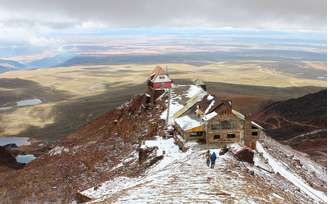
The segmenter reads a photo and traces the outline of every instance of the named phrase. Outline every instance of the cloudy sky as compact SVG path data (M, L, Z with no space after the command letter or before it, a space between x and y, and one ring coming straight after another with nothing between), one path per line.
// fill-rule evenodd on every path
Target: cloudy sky
M210 0L121 0L117 1L111 0L32 0L25 1L17 0L0 0L0 40L3 50L5 45L16 46L26 43L37 47L42 45L57 46L67 41L65 34L78 34L82 42L84 34L103 31L114 31L118 29L139 28L144 32L151 31L156 28L178 28L195 29L199 28L214 29L272 30L277 31L300 32L313 32L326 33L326 0Z
M74 26L102 25L106 26L119 27L142 26L140 27L157 26L194 26L235 27L258 28L283 29L320 30L325 29L326 21L326 0L233 0L137 0L91 0L31 0L27 1L15 0L0 0L0 15L1 23L7 26L43 26L58 29Z

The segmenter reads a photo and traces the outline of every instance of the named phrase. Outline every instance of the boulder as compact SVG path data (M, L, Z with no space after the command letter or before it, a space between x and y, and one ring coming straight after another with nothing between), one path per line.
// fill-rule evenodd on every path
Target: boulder
M157 153L158 147L148 147L142 146L138 149L139 155L139 160L138 160L140 165L144 166L144 168L147 168L158 162L160 160L164 158L165 151L163 154L158 156Z
M7 144L3 146L4 148L8 150L13 149L15 149L19 147L14 143L9 143L11 144Z
M254 153L251 149L247 148L242 148L241 150L234 152L233 153L236 158L240 161L248 162L249 163L254 164L254 160L253 159L254 157Z
M14 169L18 169L24 167L24 164L18 163L16 160L15 156L12 155L10 151L5 148L1 146L0 147L0 164L1 166L5 166Z
M158 147L140 147L138 150L138 158L139 164L145 163L144 162L148 159L150 159L148 158L152 156L151 155L155 154L156 156L156 152L158 149Z
M222 147L219 153L219 155L223 155L230 150L225 146L223 147Z

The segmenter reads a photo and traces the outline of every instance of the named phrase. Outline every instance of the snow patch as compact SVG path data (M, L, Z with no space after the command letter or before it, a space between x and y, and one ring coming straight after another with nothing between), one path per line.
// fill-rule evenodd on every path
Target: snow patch
M214 96L213 96L209 94L207 97L207 100L210 101L214 99Z
M56 146L56 147L52 149L47 153L51 156L53 156L62 154L64 152L69 152L69 149L64 147L65 146Z
M243 120L245 120L245 116L239 112L233 109L232 108L232 113L238 117L239 118Z
M202 122L191 118L190 116L186 115L185 116L175 119L175 122L184 130L188 130L193 128L198 127L202 125Z
M92 199L100 199L94 201L97 202L101 201L122 190L123 189L128 188L133 185L136 185L138 181L138 179L134 178L122 177L118 177L111 180L107 181L103 183L99 186L90 188L82 192L82 194Z
M145 141L145 146L150 147L158 147L157 152L157 156L160 156L164 154L164 158L151 170L154 171L159 170L165 167L171 163L184 157L185 157L186 153L183 153L175 143L173 138L165 139L164 139L160 137L156 137L156 140L149 140Z
M212 100L210 104L205 111L205 114L207 114L211 108L212 108L215 103L215 100Z
M179 110L183 108L183 105L180 104L176 102L171 101L169 116L169 124L172 124L173 120L173 117L175 113L179 111ZM167 109L164 111L163 111L160 117L161 119L166 120L167 118Z
M189 89L187 90L186 97L191 98L204 92L206 92L200 87L195 85L191 85Z
M229 149L230 147L231 152L233 152L235 154L242 150L243 149L245 148L236 143L235 143L233 144L228 145Z
M257 141L256 146L256 151L262 154L265 159L267 159L268 163L272 168L274 172L278 173L294 184L294 185L298 187L304 192L308 195L315 200L319 202L325 202L327 201L327 197L324 192L323 192L316 190L304 182L303 179L294 174L288 170L288 167L274 158L268 153L265 150L261 143Z
M213 117L217 116L217 113L214 111L210 113L205 115L203 118L203 120L207 121L212 119Z
M174 139L172 138L168 139L164 139L160 137L155 137L155 140L149 140L145 141L144 146L147 147L158 147L157 155L162 155L165 151L164 158L157 163L157 164L147 171L145 177L141 176L136 178L118 177L103 183L97 187L93 187L81 192L81 194L86 196L92 199L97 199L90 202L90 203L102 201L114 195L114 194L122 192L133 187L153 181L158 175L158 173L165 169L176 162L183 160L192 152L188 151L184 153L180 151L178 146L174 144Z

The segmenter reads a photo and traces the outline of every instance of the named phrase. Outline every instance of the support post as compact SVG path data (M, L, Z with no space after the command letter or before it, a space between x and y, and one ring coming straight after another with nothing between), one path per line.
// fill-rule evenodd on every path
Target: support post
M167 113L166 122L166 128L168 128L169 124L170 115L170 111L171 97L171 88L169 88L168 91L169 96L168 97Z
M205 133L206 145L208 145L208 122L209 121L205 120Z

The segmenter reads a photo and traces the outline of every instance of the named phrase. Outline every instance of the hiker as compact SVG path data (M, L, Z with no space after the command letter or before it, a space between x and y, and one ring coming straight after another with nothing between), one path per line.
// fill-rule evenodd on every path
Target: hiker
M206 153L205 157L206 159L206 163L208 167L210 167L211 161L211 154L209 149Z
M217 159L216 153L214 152L213 152L210 157L211 161L211 168L213 169L215 164L215 160Z

